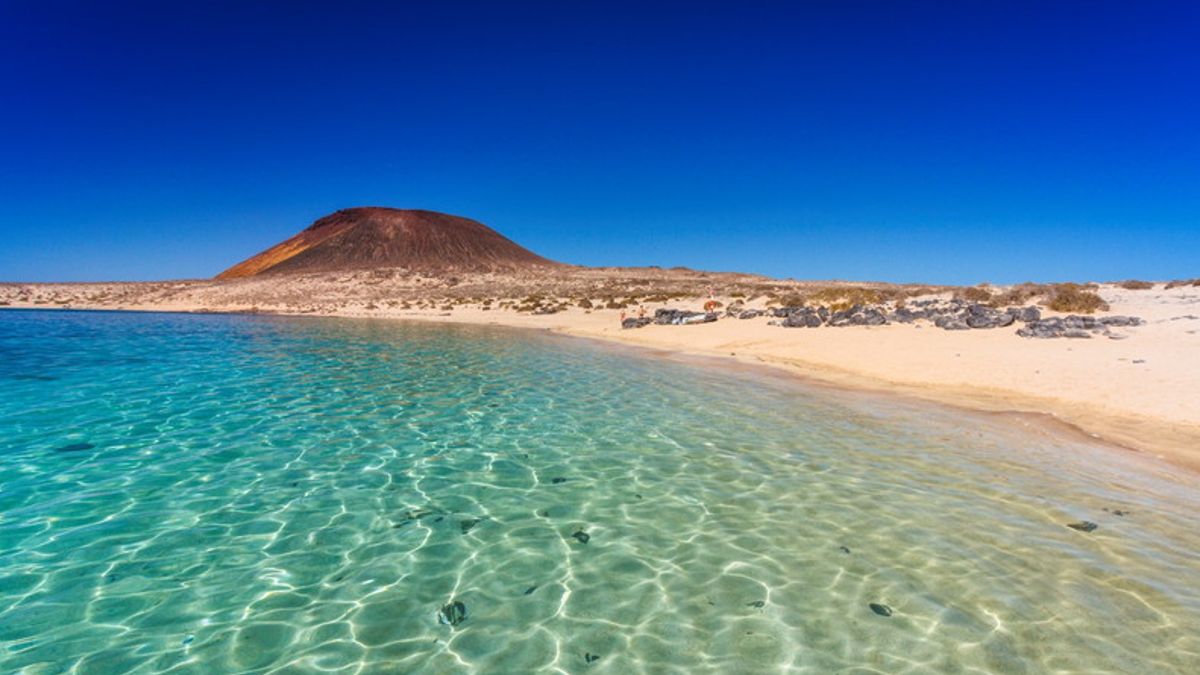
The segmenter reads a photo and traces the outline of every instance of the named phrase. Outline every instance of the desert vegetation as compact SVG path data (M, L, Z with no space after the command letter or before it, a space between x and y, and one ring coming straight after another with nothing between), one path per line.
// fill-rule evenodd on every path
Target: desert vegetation
M1168 290L1176 288L1189 286L1194 287L1200 287L1200 278L1196 278L1194 279L1182 279L1170 281L1164 286Z
M1154 288L1155 284L1153 282L1138 280L1127 280L1116 283L1116 285L1125 290L1148 290Z
M1095 285L1083 285L1072 283L1061 283L1050 286L1050 291L1044 304L1048 308L1056 312L1090 314L1095 312L1107 310L1109 306L1097 293Z

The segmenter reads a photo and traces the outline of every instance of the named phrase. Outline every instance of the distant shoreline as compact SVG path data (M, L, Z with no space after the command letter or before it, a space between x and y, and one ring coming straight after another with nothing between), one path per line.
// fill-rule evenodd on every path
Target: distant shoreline
M899 395L975 411L1033 416L1066 430L1073 429L1088 441L1124 448L1200 472L1200 361L1200 289L1187 288L1156 292L1105 287L1102 293L1118 313L1144 316L1148 324L1123 332L1123 339L1045 340L1018 338L1011 329L944 331L927 324L806 328L784 328L762 318L746 321L728 317L706 325L620 328L620 310L572 308L546 315L458 306L448 310L366 309L351 301L333 311L294 311L264 304L252 312L246 307L159 302L59 305L7 304L0 309L170 312L174 313L249 314L330 318L387 319L527 328L643 349L685 358L715 359L739 368L764 367L812 382L852 390ZM681 299L644 305L650 313L661 307L697 308L704 301ZM96 285L72 285L87 292Z

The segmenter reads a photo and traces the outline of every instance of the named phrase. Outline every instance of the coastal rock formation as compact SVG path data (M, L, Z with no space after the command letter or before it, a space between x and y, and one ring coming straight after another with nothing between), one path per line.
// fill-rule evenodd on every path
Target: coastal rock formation
M1110 327L1127 327L1143 325L1144 321L1137 317L1120 316L1096 317L1069 315L1065 317L1055 317L1028 323L1025 327L1017 330L1018 336L1030 338L1091 338L1094 334L1111 335Z
M622 329L631 329L640 328L650 324L654 321L647 317L632 317L622 320Z
M862 326L879 326L895 323L913 323L926 320L942 330L955 331L984 330L1009 327L1019 323L1024 325L1015 332L1022 337L1053 338L1089 338L1094 334L1104 334L1116 340L1124 336L1112 334L1109 328L1138 326L1145 323L1141 318L1126 316L1093 317L1073 315L1042 319L1040 310L1034 306L1010 307L1003 309L956 299L944 300L931 299L915 301L898 307L889 304L868 305L858 304L835 311L823 306L789 306L758 310L731 307L725 314L726 318L752 319L766 314L775 318L770 324L788 328L804 328ZM684 325L717 321L720 316L716 313L665 308L656 310L653 318L625 318L621 327L628 329L640 328L652 323L662 325Z
M412 270L439 272L459 270L470 271L507 271L536 266L558 266L554 262L537 255L506 238L494 230L474 220L430 211L371 207L361 207L340 210L317 221L293 237L222 272L217 279L232 279L270 273L305 273L377 268L406 268Z
M718 320L718 315L714 312L709 313L674 309L657 309L653 321L653 323L661 325L683 325L712 322Z

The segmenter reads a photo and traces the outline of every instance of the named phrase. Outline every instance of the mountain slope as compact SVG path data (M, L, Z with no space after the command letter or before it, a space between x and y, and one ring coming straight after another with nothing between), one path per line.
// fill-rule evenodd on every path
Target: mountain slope
M558 265L518 245L492 229L474 220L430 211L397 209L381 207L359 207L341 210L319 219L303 231L285 241L231 267L218 275L217 279L231 279L270 273L292 273L323 272L353 269L397 267L433 272L457 270L510 270L523 267Z

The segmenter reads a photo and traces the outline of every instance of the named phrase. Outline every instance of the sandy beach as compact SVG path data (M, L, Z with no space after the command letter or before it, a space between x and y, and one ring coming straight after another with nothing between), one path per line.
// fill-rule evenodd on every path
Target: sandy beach
M488 324L537 329L657 350L663 354L699 355L768 366L833 385L891 392L973 409L1047 415L1092 436L1197 471L1200 465L1200 325L1200 288L1192 286L1130 290L1106 283L1097 290L1110 307L1095 316L1134 315L1146 323L1086 339L1033 339L1016 336L1014 326L985 330L944 331L928 323L786 329L767 316L744 320L722 314L718 321L696 325L650 325L635 329L622 328L620 318L667 308L701 310L711 289L723 307L740 301L747 308L768 308L772 297L815 286L801 282L780 282L747 275L715 275L685 271L669 272L650 269L641 271L577 270L568 284L533 277L521 279L481 277L445 280L352 273L327 276L268 277L231 281L164 282L151 284L9 284L0 286L0 301L8 307L98 309L192 312L249 312ZM614 286L645 297L621 309L581 308L573 296L612 296ZM533 313L523 297L561 297L553 313ZM670 298L654 297L664 279L670 280ZM950 298L950 290L929 289L928 298Z

